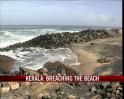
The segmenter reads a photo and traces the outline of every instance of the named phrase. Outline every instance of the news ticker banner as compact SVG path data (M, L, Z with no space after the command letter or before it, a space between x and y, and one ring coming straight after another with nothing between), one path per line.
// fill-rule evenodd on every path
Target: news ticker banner
M54 75L48 76L37 75L35 76L0 76L0 80L1 82L4 81L2 82L13 81L20 81L24 82L22 81L35 82L124 82L124 76L90 76L92 75L86 76L88 75L84 76L58 76Z

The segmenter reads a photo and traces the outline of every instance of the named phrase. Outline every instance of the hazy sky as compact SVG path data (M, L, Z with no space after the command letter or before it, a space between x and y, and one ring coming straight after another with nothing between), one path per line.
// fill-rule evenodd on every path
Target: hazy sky
M0 24L5 25L88 25L93 26L91 25L98 26L121 26L122 24L122 1L120 0L0 0Z

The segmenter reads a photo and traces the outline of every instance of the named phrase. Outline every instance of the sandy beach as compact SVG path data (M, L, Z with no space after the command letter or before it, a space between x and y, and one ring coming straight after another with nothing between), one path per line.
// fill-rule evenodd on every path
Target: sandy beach
M116 74L118 75L122 73L122 35L120 34L115 36L111 38L109 38L99 39L84 43L77 44L73 44L73 47L72 45L71 50L75 52L76 53L78 57L80 62L81 62L81 65L78 67L76 68L84 75L90 75L94 74L103 75L112 75L112 74L116 75ZM107 63L102 63L96 62L98 61L96 60L101 58L107 59L110 61Z

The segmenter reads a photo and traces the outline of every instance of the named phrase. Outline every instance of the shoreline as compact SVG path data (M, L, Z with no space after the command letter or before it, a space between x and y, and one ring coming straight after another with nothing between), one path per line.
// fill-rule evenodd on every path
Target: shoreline
M83 64L80 67L80 69L84 75L90 75L94 74L101 75L121 75L122 73L122 35L119 36L111 38L106 38L98 40L99 39L95 40L89 42L77 44L74 44L71 48L71 50L75 52L79 59L79 63L80 62ZM97 61L99 59L105 59L109 61L106 63L101 63Z
M116 35L113 37L105 38L93 40L88 42L81 42L77 44L72 44L71 48L70 46L69 48L78 56L79 60L82 64L75 66L67 66L58 61L53 63L52 62L48 62L42 67L44 68L39 69L36 71L31 69L25 68L19 68L19 71L15 71L13 75L29 75L27 76L36 75L53 75L55 74L68 76L69 75L97 75L121 75L122 67L121 62L122 64L122 36L120 35ZM122 84L118 82L89 82L73 83L69 83L47 82L49 83L43 82L1 82L0 85L2 85L0 94L1 94L1 97L12 97L13 99L26 97L27 98L31 97L32 98L36 99L46 97L51 97L48 99L52 99L52 97L61 98L76 99L80 98L89 99L96 99L96 98L100 99L108 97L121 98L122 96Z
M114 62L117 58L118 60L120 65L122 61L122 58L120 54L122 53L122 49L121 51L122 45L122 29L108 30L92 30L88 29L81 32L80 33L70 34L67 31L67 38L69 38L69 36L74 36L75 39L78 38L78 40L71 41L74 42L72 44L68 39L69 45L71 43L71 44L70 47L62 47L65 48L69 48L77 55L79 59L80 65L72 66L68 66L70 67L77 70L80 74L90 75L95 74L99 74L99 71L102 69L99 67L105 67L106 71L102 74L112 74L112 71L107 69L107 65L113 65ZM53 34L49 35L49 34L43 36L50 38L50 36L57 36L56 39L60 39L61 38L62 40L58 40L60 41L56 44L61 43L62 43L63 38L64 40L65 38L66 37L62 38L63 36L61 35L66 35L66 33L62 34ZM32 41L32 45L35 44L34 41L36 42L36 40L40 41L40 38L42 38L42 36L39 36L31 40L24 42L25 44L27 43L31 43ZM105 60L107 57L109 62L110 59L111 63L109 64L110 63L105 64L103 63L99 63L97 60L101 58L105 58L104 59L101 60ZM82 41L81 38L83 39L85 37L86 41L88 37L89 41L85 42L80 42ZM110 50L114 49L115 47L116 53L115 53ZM22 47L23 43L17 44L18 47L21 44ZM26 51L28 47L26 47L26 49L24 45L24 49ZM9 47L11 47L15 46L16 48L16 44L11 46ZM97 37L97 38L92 40L93 37ZM113 56L113 53L118 55ZM79 35L82 35L82 37L79 37ZM100 34L99 34L99 32L103 32ZM120 70L118 72L120 75ZM116 64L118 62L115 62L115 63ZM109 56L107 56L108 53ZM119 57L121 59L118 59ZM106 73L107 70L108 73ZM52 38L51 41L53 40ZM120 68L122 67L121 65ZM97 69L99 70L94 70ZM100 36L98 35L102 35ZM105 38L104 36L105 34ZM108 38L107 36L108 34ZM53 50L52 48L51 50ZM119 48L119 52L118 50ZM104 53L105 55L103 55ZM87 69L88 67L88 71ZM107 48L104 48L105 47Z

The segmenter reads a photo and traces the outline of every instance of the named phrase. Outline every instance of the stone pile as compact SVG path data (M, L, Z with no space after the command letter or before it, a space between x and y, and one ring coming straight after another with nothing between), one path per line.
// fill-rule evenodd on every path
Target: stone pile
M49 82L45 83L47 82L1 82L0 85L0 96L1 98L5 97L7 99L122 99L122 84L117 82L105 83L107 82L101 83L103 82L96 83L98 82L92 83L94 82L89 83L91 82L69 83L65 83ZM51 62L46 63L43 67L37 70L33 70L21 67L18 72L18 75L50 75L54 74L65 75L78 75L78 74L75 70L71 69L67 66L57 61L53 63ZM15 76L17 72L18 71L16 71Z
M86 42L96 39L100 39L109 37L113 36L109 33L111 31L107 31L103 29L96 30L88 29L89 30L84 30L80 32L76 32L72 33L68 32L59 33L53 34L55 33L49 34L41 35L28 41L22 42L24 43L19 43L12 45L11 45L8 47L1 49L0 50L9 50L18 48L22 47L26 48L27 47L41 47L49 49L61 47L68 47L72 45L70 44L82 42Z
M65 83L55 83L51 82L47 83L33 82L11 82L11 84L5 82L1 82L0 91L0 98L2 99L4 97L6 99L122 99L122 84L117 82L113 82L109 83L110 82L98 83L93 83L88 84L89 82L84 84L84 82L81 87L75 86L73 87L68 85Z
M48 62L44 64L43 68L41 68L37 70L28 69L23 67L19 67L19 71L15 71L14 74L11 75L59 75L57 74L64 75L80 75L76 72L78 71L76 71L67 66L62 63L61 63L58 61L57 61L53 63L52 62Z
M106 58L100 58L96 60L98 61L96 62L101 63L110 63L110 60Z

